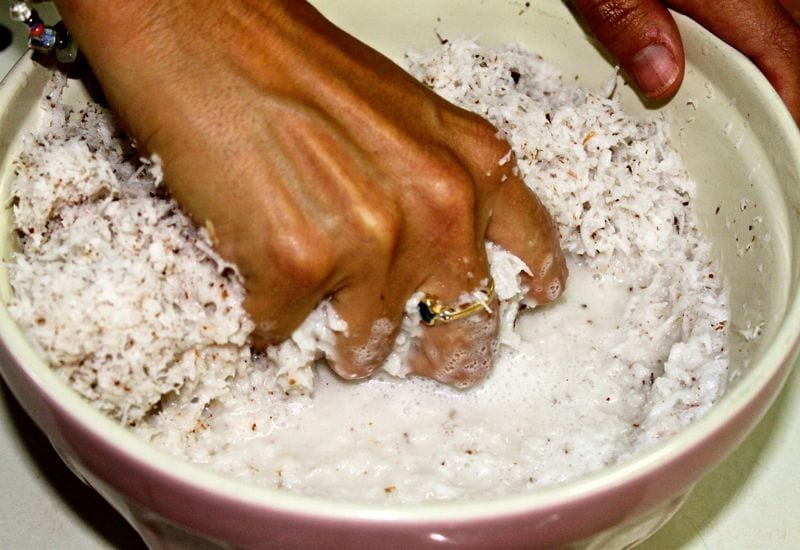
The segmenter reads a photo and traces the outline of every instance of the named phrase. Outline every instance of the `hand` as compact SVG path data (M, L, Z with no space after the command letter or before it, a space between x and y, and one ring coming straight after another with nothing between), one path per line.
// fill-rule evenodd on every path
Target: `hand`
M246 307L257 325L256 335L263 344L283 341L320 302L328 297L349 328L339 339L331 365L343 378L367 377L390 353L408 299L417 291L433 294L448 303L483 286L489 277L484 244L486 237L519 256L530 267L529 298L541 304L555 298L563 290L567 271L552 221L540 202L514 173L515 161L501 162L510 149L489 123L442 100L381 55L334 27L306 2L248 0L205 2L130 0L60 0L57 5L92 66L112 106L141 146L163 158L165 179L173 195L198 224L207 226L219 253L238 266L247 290ZM426 328L412 361L413 372L464 387L488 372L497 346L498 316L484 313L445 325Z
M638 84L644 95L654 99L666 98L675 93L682 81L684 69L684 52L675 22L666 9L670 7L692 18L755 62L780 94L796 121L800 124L800 0L586 0L572 0L576 7L582 14L599 39L619 61L621 65Z

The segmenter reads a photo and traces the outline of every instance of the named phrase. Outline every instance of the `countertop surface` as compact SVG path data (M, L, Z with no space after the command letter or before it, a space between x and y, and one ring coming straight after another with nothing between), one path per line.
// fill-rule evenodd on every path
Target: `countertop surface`
M640 549L768 549L775 550L800 548L800 474L800 368L796 368L779 398L758 427L738 450L699 484L677 515ZM4 497L0 501L0 549L73 549L144 548L139 537L116 512L91 489L81 483L62 463L45 438L27 417L5 386L0 382L0 487ZM0 75L5 74L24 49L24 37L15 34L13 43L0 51ZM0 25L17 30L7 21L6 5L0 6ZM4 47L4 30L0 27L0 48Z

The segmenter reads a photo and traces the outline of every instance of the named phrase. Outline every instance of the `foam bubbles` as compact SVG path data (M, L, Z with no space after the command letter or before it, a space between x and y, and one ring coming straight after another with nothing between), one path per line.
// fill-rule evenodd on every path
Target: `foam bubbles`
M547 287L547 296L548 300L552 301L558 298L561 294L562 287L560 279L556 279L551 281Z
M548 254L544 259L539 270L539 279L543 279L552 266L554 261L554 257L553 254Z

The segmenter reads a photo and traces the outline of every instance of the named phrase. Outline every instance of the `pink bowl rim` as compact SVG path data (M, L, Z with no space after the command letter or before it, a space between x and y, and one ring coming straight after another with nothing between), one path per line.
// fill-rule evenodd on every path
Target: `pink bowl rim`
M89 432L113 445L124 454L156 471L201 491L259 507L326 519L425 522L429 520L463 520L512 515L556 507L562 504L602 493L614 487L645 476L671 462L702 443L709 435L723 427L729 419L741 411L783 370L787 375L800 349L800 297L796 275L780 327L774 337L773 344L758 363L713 408L709 413L674 436L630 460L561 484L540 488L530 493L472 501L449 501L399 505L370 504L299 495L263 487L255 487L182 460L157 449L95 410L62 382L39 357L10 317L5 307L0 308L0 337L19 368L27 374L42 393L57 403ZM677 15L682 34L700 33L702 40L708 41L725 50L727 59L757 89L771 116L770 127L786 142L791 158L784 159L800 172L800 132L780 98L758 69L746 58L685 17ZM0 84L0 91L22 86L36 67L27 53Z

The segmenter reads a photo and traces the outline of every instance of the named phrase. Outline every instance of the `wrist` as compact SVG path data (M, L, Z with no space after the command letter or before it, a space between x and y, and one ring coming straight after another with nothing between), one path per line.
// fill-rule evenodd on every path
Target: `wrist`
M285 54L289 42L302 43L313 23L315 10L304 0L237 0L210 3L194 1L166 0L156 2L145 0L53 0L66 25L95 68L102 66L107 69L110 64L121 63L134 70L137 63L153 64L157 60L176 54L187 61L207 59L210 52L227 57L232 64L263 63L265 59L280 57ZM252 59L255 52L260 59Z

